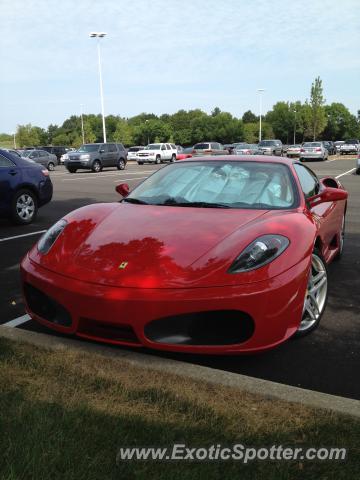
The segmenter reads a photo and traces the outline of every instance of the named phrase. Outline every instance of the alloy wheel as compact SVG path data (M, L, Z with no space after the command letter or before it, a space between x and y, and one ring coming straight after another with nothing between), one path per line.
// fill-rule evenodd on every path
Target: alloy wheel
M34 216L35 210L35 204L34 200L31 195L25 193L21 195L20 195L16 203L16 211L17 215L22 221L26 222L30 221L33 216Z
M309 274L308 284L304 302L302 319L298 331L300 333L304 333L313 329L319 321L326 305L328 284L327 271L323 260L315 253L312 254L311 268Z

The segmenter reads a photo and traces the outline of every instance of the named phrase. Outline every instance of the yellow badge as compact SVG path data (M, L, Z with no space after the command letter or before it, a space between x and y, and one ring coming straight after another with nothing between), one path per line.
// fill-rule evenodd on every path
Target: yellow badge
M125 261L121 263L118 268L121 269L125 269L127 267L128 263L128 262Z

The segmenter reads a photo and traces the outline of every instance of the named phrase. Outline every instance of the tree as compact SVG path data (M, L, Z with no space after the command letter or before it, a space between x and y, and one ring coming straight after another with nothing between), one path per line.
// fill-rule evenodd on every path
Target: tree
M243 114L242 119L243 123L255 123L259 121L259 117L254 114L250 109Z
M117 126L115 132L113 136L114 141L123 143L124 145L128 146L132 145L133 141L133 130L125 119L122 119L118 121Z
M357 118L341 103L332 103L331 105L325 106L325 112L327 116L327 125L323 133L323 138L329 140L345 140L346 138L359 136L359 126Z
M38 127L34 127L30 124L25 125L18 125L16 135L17 141L20 147L28 146L39 146L41 143L41 139L39 134L41 129Z
M318 76L312 84L311 89L310 101L305 104L308 105L305 117L306 119L306 134L309 135L311 131L313 142L323 132L325 128L327 123L327 119L324 106L325 100L323 96L323 92L322 81Z

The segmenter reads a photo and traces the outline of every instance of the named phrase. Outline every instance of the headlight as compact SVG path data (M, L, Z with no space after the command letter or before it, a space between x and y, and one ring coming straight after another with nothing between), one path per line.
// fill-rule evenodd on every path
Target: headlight
M290 243L289 239L284 236L271 234L272 235L265 235L258 238L245 248L239 256L235 260L229 269L227 273L236 273L250 271L261 267L269 263L283 253Z
M38 251L43 254L47 254L66 226L68 221L61 219L56 223L42 236L37 245Z

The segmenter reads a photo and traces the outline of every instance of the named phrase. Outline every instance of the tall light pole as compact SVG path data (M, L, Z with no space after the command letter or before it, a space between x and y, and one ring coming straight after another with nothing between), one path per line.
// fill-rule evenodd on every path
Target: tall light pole
M295 109L294 111L294 128L293 143L295 146L296 142L296 115L297 111Z
M258 89L257 91L259 94L259 116L260 120L259 125L259 142L261 142L262 138L262 95L265 90L266 89Z
M81 104L80 103L81 111L81 121L82 137L82 143L85 144L84 128L83 117L83 106L85 105Z
M148 145L150 144L149 137L149 131L148 124L149 120L147 120L149 119L145 120L145 122L147 129L146 127L148 140Z
M14 149L16 149L16 133L13 133L13 137Z
M106 129L105 125L104 104L103 91L102 76L101 61L100 42L100 38L101 38L105 37L106 33L104 32L92 32L88 35L92 38L97 38L98 61L99 71L100 94L101 100L102 117L103 131L103 142L106 143Z

